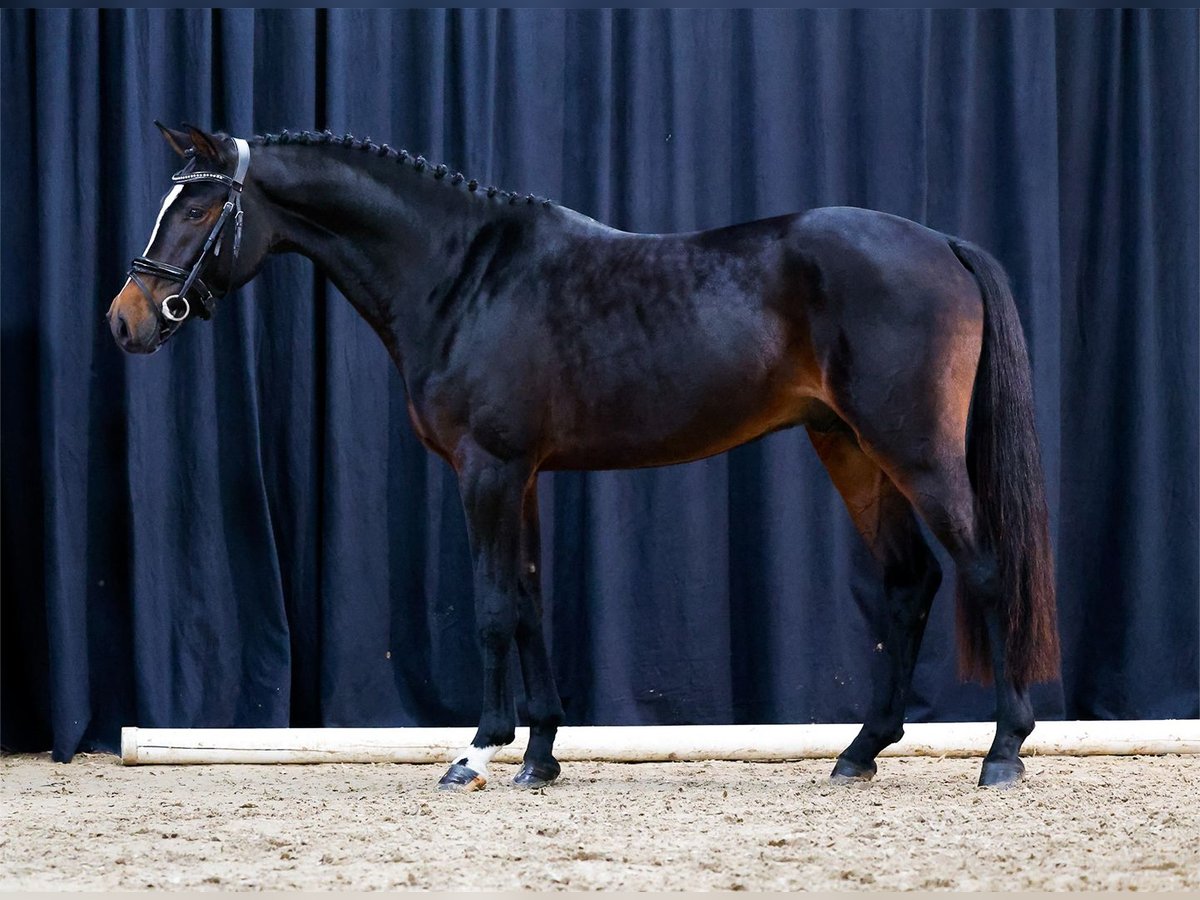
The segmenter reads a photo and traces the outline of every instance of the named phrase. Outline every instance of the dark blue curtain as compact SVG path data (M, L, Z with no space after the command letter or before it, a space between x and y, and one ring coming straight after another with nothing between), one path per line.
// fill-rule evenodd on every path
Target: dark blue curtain
M144 246L174 162L150 121L187 121L240 134L311 126L386 140L510 189L540 193L626 230L658 231L706 228L824 205L863 205L899 214L988 246L1010 270L1030 340L1056 547L1065 658L1063 682L1037 689L1041 717L1190 717L1198 714L1198 295L1197 11L44 11L4 10L2 21L3 746L10 749L115 749L119 726L468 725L477 715L479 675L463 519L450 469L422 449L408 425L403 387L377 338L306 260L286 256L154 358L123 357L101 320L129 258ZM864 612L877 592L869 560L803 432L788 432L684 468L542 477L548 628L569 723L851 722L862 716L872 641ZM910 719L986 719L994 708L989 691L954 678L951 579L946 580L922 651Z

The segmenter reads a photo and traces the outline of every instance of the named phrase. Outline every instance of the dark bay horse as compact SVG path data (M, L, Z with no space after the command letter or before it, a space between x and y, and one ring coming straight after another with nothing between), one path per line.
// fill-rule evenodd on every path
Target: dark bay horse
M997 262L980 248L895 216L856 208L824 208L696 234L625 234L546 200L496 190L386 145L323 133L269 135L252 140L158 126L185 163L162 207L149 243L107 313L113 336L128 352L153 353L192 316L206 316L218 298L252 278L270 253L293 251L313 259L379 335L403 377L415 433L457 472L473 555L476 616L484 666L482 711L476 736L440 780L443 787L471 790L486 784L488 761L513 739L516 720L509 654L518 656L528 698L530 740L516 784L537 787L560 774L552 746L563 715L542 632L536 482L539 470L632 468L680 463L716 454L780 428L803 425L879 566L887 600L874 623L880 645L863 728L833 767L835 781L870 779L878 752L901 737L914 665L941 571L917 524L922 519L951 555L957 572L959 655L963 676L995 682L997 731L980 776L981 785L1010 785L1024 773L1018 750L1035 725L1027 686L1057 676L1059 662L1053 570L1026 345L1007 279Z

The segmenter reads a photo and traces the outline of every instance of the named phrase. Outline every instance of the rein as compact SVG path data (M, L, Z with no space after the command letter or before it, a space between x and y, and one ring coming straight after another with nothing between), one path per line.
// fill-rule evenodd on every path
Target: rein
M181 170L172 176L172 183L182 184L200 181L212 181L227 185L228 193L219 217L209 234L197 259L189 270L143 256L133 258L128 275L151 304L155 305L148 290L138 275L146 275L181 284L179 291L162 300L160 310L162 317L172 323L182 323L194 311L187 295L195 288L198 292L195 314L205 319L211 318L216 295L199 277L210 251L216 256L220 255L224 228L230 217L234 218L233 258L235 262L239 253L242 233L243 212L241 206L241 195L250 160L249 143L242 138L233 138L238 154L238 160L233 177L221 173L202 171L186 173Z

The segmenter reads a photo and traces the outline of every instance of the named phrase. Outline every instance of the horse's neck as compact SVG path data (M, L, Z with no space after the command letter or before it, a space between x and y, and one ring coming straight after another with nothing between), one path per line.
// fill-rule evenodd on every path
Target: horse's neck
M320 146L267 147L255 166L260 185L272 208L273 252L299 252L315 262L375 330L398 365L412 356L427 326L428 304L424 302L438 284L452 278L463 248L496 211L426 174L419 174L391 159L374 157L360 151Z

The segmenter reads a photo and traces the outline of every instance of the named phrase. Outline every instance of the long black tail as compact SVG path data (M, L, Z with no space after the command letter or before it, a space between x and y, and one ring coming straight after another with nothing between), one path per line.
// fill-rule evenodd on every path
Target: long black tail
M976 376L967 439L967 463L975 494L977 527L997 559L1006 634L1006 666L1009 676L1019 685L1058 678L1060 662L1054 575L1042 465L1035 426L1030 364L1022 327L1005 271L991 255L969 243L953 239L949 243L963 265L975 275L984 301L984 330L982 352ZM959 665L964 677L990 682L992 662L983 609L979 598L966 597L960 583L958 606Z

